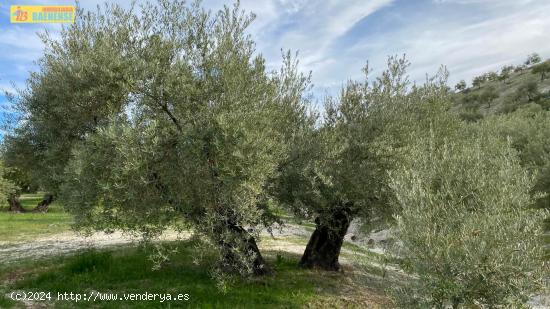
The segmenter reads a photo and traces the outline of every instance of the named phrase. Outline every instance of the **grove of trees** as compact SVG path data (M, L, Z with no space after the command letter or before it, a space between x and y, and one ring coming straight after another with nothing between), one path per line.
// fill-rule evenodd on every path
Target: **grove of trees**
M0 167L0 199L16 198L18 187L29 186L45 190L48 204L55 197L75 219L75 228L85 232L122 230L151 240L168 229L192 230L217 252L216 274L236 273L244 277L270 274L270 268L259 249L260 233L280 220L280 207L293 216L315 221L315 227L300 261L301 266L332 271L340 270L339 254L350 223L358 219L369 229L389 228L395 240L389 253L413 277L396 301L406 307L470 306L475 304L516 306L541 289L549 266L543 262L543 220L547 217L550 152L548 146L548 112L540 110L490 118L472 123L462 121L452 109L453 94L447 86L448 71L444 68L420 85L410 83L407 76L408 61L403 57L389 57L385 71L373 79L368 65L363 68L364 80L347 82L339 96L325 98L323 111L316 110L310 98L310 75L300 73L296 54L282 52L282 68L269 72L264 58L255 51L255 43L245 30L255 19L236 4L212 13L202 8L199 1L191 4L176 0L162 0L126 10L112 4L93 12L80 11L75 23L63 30L59 38L42 34L46 49L27 85L13 100L21 118L4 140L3 159L7 167ZM513 69L475 78L473 84L478 89L487 81L506 80ZM499 95L495 88L488 88L474 98L490 105ZM462 80L455 89L465 93L466 83ZM9 178L9 168L20 174Z

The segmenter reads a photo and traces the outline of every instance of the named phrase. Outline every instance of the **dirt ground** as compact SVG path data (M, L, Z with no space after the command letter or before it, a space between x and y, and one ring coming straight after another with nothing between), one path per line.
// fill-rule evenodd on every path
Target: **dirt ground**
M81 250L93 248L104 248L137 243L141 239L117 232L111 234L97 233L87 237L71 232L65 232L59 234L38 238L31 241L11 242L0 242L0 260L6 265L13 264L25 259L39 259L44 257L69 254ZM296 254L300 254L304 251L306 242L311 232L302 226L293 224L288 224L280 229L275 229L270 233L265 231L261 233L264 241L260 242L261 250L282 251ZM379 254L384 252L383 246L387 239L388 231L382 231L368 235L360 235L357 224L350 227L346 240ZM365 253L358 252L343 248L340 260L344 268L352 269L351 265ZM539 295L532 298L529 303L532 308L537 309L550 308L550 295ZM180 239L186 239L190 237L191 233L177 233L173 231L167 231L158 240L163 241L172 241ZM384 268L389 272L396 274L404 275L401 271L393 267L385 266L373 261L370 266ZM367 280L378 280L375 275Z

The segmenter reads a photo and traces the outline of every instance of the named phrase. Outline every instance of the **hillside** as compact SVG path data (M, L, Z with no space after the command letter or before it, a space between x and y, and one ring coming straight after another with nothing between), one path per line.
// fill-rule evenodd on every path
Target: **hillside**
M457 90L454 95L454 105L453 109L460 114L463 119L471 121L477 120L489 115L500 114L505 114L526 106L530 106L534 108L550 109L550 79L548 75L541 79L541 74L533 71L537 64L529 67L509 67L508 77L504 78L505 75L502 72L498 74L494 72L485 74L482 76L474 78L474 85L461 91ZM545 64L550 63L548 59Z

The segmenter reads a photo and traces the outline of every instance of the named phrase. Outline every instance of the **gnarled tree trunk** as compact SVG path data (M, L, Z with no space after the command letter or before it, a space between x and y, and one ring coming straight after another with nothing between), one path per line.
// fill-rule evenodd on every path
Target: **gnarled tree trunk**
M53 201L54 198L52 194L46 194L43 198L43 199L33 210L33 212L39 212L44 213L48 211L49 206Z
M232 223L228 223L224 228L228 228L232 236L227 239L223 238L219 240L222 250L222 263L224 267L229 268L234 271L240 271L247 267L251 267L252 274L258 276L270 273L270 270L263 257L257 245L254 237L252 236L242 227ZM250 259L251 263L250 265L242 265L242 253L246 258Z
M308 268L317 268L325 270L334 271L340 270L340 265L338 260L344 238L352 219L351 211L349 207L345 206L339 206L329 213L323 214L316 219L316 229L313 233L307 245L299 265Z
M8 198L8 200L9 206L8 211L12 212L21 213L25 212L25 210L22 206L19 200L19 197L15 195L13 195Z

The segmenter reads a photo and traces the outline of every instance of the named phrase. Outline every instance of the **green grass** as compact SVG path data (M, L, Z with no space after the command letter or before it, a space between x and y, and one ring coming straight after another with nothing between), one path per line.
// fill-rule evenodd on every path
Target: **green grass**
M302 269L297 266L299 256L288 253L264 252L274 271L273 275L247 280L234 278L225 293L219 289L210 274L211 264L209 255L198 265L193 263L196 248L193 241L186 241L178 244L169 243L179 251L159 270L152 270L153 263L148 259L149 252L142 248L128 247L115 250L89 251L66 257L54 257L55 263L37 262L32 266L24 265L25 273L21 274L21 278L7 287L4 292L16 290L52 292L52 297L57 297L58 292L89 293L93 291L104 293L156 293L189 294L190 300L186 302L128 301L80 302L61 301L48 303L49 307L62 308L174 308L182 307L201 308L299 308L309 305L331 305L342 304L342 298L338 296L341 288L349 280L348 275L336 273L332 274ZM20 306L7 299L0 299L0 307ZM346 307L360 307L361 302L344 299ZM4 272L4 277L16 273L17 269Z
M71 216L63 211L62 207L55 201L50 205L48 213L13 213L7 212L7 207L0 208L0 242L24 241L39 237L63 232L69 230L72 222ZM20 200L23 207L27 210L32 210L42 199L43 194L26 194L21 196Z
M366 248L350 242L345 241L341 247L350 251L359 253L369 257L370 258L375 259L379 259L381 258L381 254L371 251Z
M12 308L16 306L17 304L17 302L12 300L8 297L4 295L4 293L3 293L1 294L0 295L0 308Z
M24 308L26 304L11 300L7 295L14 290L50 292L52 297L57 297L57 292L70 292L88 294L94 291L105 293L133 293L190 294L190 300L186 302L132 301L80 302L60 301L33 304L50 308L176 308L180 307L201 308L280 308L333 307L362 308L366 302L373 303L388 301L380 290L372 291L354 284L352 273L330 273L298 268L299 255L278 250L274 251L266 250L262 253L274 271L272 275L246 280L235 277L231 279L227 290L223 292L211 275L212 263L211 253L200 252L207 257L198 265L193 263L197 248L192 240L178 243L173 242L166 245L179 249L161 269L153 271L153 264L149 258L151 252L139 247L125 246L116 248L91 251L81 251L72 255L51 256L37 260L25 259L15 264L4 265L0 262L0 308ZM47 214L35 213L11 214L0 208L0 246L9 246L11 242L25 241L69 230L72 219L55 201ZM32 210L42 198L42 194L28 194L21 197L21 203L25 209ZM284 241L305 245L307 238L287 237ZM368 300L373 294L375 301Z

